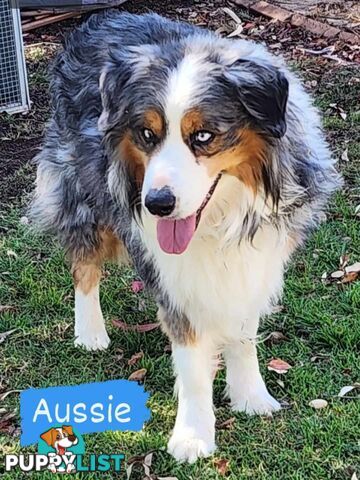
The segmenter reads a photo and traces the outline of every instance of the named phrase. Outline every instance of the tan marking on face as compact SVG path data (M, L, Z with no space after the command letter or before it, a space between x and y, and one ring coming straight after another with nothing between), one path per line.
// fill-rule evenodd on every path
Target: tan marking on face
M239 144L211 156L202 156L198 157L200 162L204 164L208 170L209 176L213 177L222 171L237 177L248 186L256 191L261 180L261 170L263 165L266 160L265 154L266 150L266 143L257 133L249 129L244 129L239 132ZM217 149L221 146L217 144Z
M147 165L149 160L146 154L135 145L133 141L129 132L123 137L119 145L120 158L128 165L129 169L129 173L134 179L139 187L141 187L144 179L145 169Z
M200 111L196 109L192 109L186 112L181 121L181 130L184 141L187 141L192 134L197 131L204 129L205 124L204 119Z
M155 110L154 109L150 109L144 112L144 127L150 129L154 132L157 137L161 137L163 136L164 128L164 124L162 116Z

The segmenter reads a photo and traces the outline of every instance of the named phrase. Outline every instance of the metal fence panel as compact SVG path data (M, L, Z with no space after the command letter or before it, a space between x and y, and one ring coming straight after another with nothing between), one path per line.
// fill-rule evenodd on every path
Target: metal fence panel
M0 0L0 112L5 111L9 113L19 112L28 110L30 106L27 81L21 28L20 13L14 0Z

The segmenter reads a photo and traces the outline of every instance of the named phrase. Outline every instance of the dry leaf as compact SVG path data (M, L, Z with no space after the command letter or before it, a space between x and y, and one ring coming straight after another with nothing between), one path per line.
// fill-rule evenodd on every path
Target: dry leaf
M240 24L242 23L240 18L238 17L236 13L229 8L224 6L223 11L226 13L234 20L236 24Z
M228 35L226 36L229 38L236 36L240 36L243 30L243 27L240 23L233 32L232 32Z
M360 271L360 262L357 262L351 265L346 267L345 269L346 273L353 273L351 272L359 273Z
M121 330L128 331L132 331L142 333L151 331L157 328L159 328L159 323L139 324L134 325L128 324L119 320L113 318L112 322L114 326L121 329Z
M342 119L345 120L347 119L347 115L344 111L340 111L339 113Z
M144 288L144 283L141 281L132 281L131 288L133 293L137 293L141 292Z
M282 332L278 331L273 331L266 337L265 341L268 343L275 344L279 343L283 341L287 341L288 339Z
M229 469L229 460L223 459L219 459L214 461L214 464L217 471L220 475L224 476L228 473Z
M148 479L153 478L150 471L150 467L152 463L153 452L149 452L148 454L134 456L129 459L127 463L126 474L127 472L127 479L129 480L132 472L133 467L136 465L140 465L143 467L146 477L144 478Z
M356 272L352 272L345 274L345 276L341 279L341 283L345 284L346 283L350 283L354 281L358 278L359 274Z
M360 215L360 204L356 206L355 209L355 215Z
M232 429L236 420L235 417L232 417L216 425L218 429L228 430Z
M322 409L327 407L328 406L328 402L326 400L322 399L315 399L309 402L309 406L315 409Z
M339 393L338 392L338 397L343 397L348 393L355 389L358 385L356 383L355 385L351 385L342 387Z
M321 277L322 280L326 280L327 278L327 274L328 276L327 272L324 272Z
M176 477L157 477L157 480L178 480L178 478Z
M349 261L349 256L345 254L340 256L339 265L339 267L342 271L346 267Z
M271 313L274 314L282 312L284 310L284 306L282 305L274 305L272 308Z
M8 391L0 395L0 401L2 401L8 396L13 393L19 393L23 390L11 390L9 391Z
M143 359L144 354L141 350L140 352L134 354L128 361L128 365L135 365L142 357Z
M136 381L140 382L143 381L146 375L147 371L145 368L143 368L134 372L129 376L128 380L132 381Z
M339 270L334 272L330 274L331 278L337 279L342 278L345 274L345 272L341 270Z
M276 384L279 384L283 389L285 386L285 385L283 381L279 379L275 381L278 383Z
M14 424L15 413L4 413L6 414L1 417L0 418L0 432L7 433L11 433L15 430L14 429L13 423Z
M356 474L356 472L354 472L351 478L351 480L358 480L358 478Z
M7 256L10 257L17 258L18 256L14 251L9 249L8 251L7 249Z
M17 330L18 329L11 329L13 330L8 330L10 331L0 333L0 344L4 342L7 337Z
M345 149L342 154L341 156L341 160L348 162L349 160L348 153L348 149Z
M6 305L0 305L0 313L6 312L9 311L14 311L16 308L14 306Z
M280 359L273 359L268 363L267 367L269 371L275 371L276 373L283 374L287 373L287 371L291 368L293 368L288 363Z

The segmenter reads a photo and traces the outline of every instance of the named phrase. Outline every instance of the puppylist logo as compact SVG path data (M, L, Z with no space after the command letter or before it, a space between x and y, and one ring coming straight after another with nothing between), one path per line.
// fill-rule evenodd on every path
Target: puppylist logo
M34 471L38 472L47 469L54 473L102 472L120 472L122 467L122 462L124 458L124 454L102 454L98 455L92 454L88 455L85 462L84 456L85 452L85 444L81 434L69 425L56 425L40 435L37 454L22 455L11 454L5 455L5 471L9 472L17 468L23 472L27 472Z
M26 472L49 470L54 473L70 474L80 472L121 472L124 453L109 452L98 454L85 454L85 444L81 434L110 431L140 431L150 416L150 410L145 406L149 396L139 384L125 380L115 380L107 382L24 390L20 396L21 430L21 447L38 444L37 453L5 455L5 472L18 470Z

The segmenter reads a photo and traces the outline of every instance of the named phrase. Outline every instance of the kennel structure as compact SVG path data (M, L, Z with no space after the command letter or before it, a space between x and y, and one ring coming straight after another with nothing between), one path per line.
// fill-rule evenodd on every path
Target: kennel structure
M14 113L27 111L30 106L25 60L21 26L20 13L17 0L0 0L0 112Z

